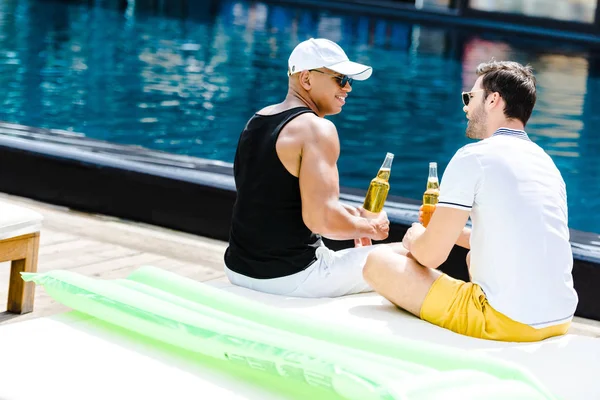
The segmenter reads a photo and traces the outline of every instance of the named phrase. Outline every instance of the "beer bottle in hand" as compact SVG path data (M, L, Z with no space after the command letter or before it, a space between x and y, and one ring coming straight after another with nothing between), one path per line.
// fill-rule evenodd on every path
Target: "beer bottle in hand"
M435 211L439 196L439 184L437 172L437 162L429 162L429 176L427 182L427 186L423 196L423 226L427 227L434 212Z
M394 156L392 153L387 153L384 161L375 178L371 182L364 201L363 208L368 212L373 214L373 217L382 210L390 188L389 181L392 163Z

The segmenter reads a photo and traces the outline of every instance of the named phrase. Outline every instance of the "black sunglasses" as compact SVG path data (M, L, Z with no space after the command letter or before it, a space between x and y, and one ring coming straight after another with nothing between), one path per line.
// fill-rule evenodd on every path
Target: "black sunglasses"
M337 80L340 87L343 88L348 84L352 86L354 79L349 77L346 75L337 75L331 74L321 71L317 69L312 69L314 70L310 70L334 77Z
M471 98L471 94L474 93L482 91L484 91L484 89L479 89L481 90L476 90L468 92L462 92L462 100L464 105L467 106L469 105Z

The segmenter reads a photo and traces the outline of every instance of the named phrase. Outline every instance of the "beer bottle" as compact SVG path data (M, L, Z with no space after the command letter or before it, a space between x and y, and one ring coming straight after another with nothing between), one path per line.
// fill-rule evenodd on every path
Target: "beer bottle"
M370 213L377 214L382 210L390 188L389 181L392 163L394 156L392 153L387 153L384 161L375 178L371 182L369 187L363 204L363 208Z
M429 176L427 182L427 186L423 196L423 205L422 209L423 213L423 226L427 227L428 224L436 208L438 202L439 194L439 184L437 172L437 162L429 162Z

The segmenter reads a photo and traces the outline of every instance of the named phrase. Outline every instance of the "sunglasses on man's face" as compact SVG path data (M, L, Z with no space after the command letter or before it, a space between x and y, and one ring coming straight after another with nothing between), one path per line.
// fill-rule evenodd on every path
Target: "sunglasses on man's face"
M346 75L336 75L327 73L323 71L317 70L319 69L315 69L313 70L309 70L312 71L319 72L319 73L331 76L335 78L341 88L345 88L346 84L348 84L352 86L354 79L351 78Z
M467 106L468 106L472 97L470 96L474 93L484 91L483 89L479 89L481 90L476 90L468 92L462 92L462 100L464 105Z

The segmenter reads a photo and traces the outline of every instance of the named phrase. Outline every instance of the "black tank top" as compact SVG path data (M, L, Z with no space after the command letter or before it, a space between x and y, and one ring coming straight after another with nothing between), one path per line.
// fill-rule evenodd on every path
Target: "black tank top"
M233 271L253 278L264 279L283 277L302 271L314 262L316 248L321 245L321 237L311 232L303 223L299 179L288 172L278 157L276 150L276 141L283 127L294 118L304 113L313 112L307 107L297 107L272 115L263 115L255 114L248 122L239 139L234 162L234 173L237 195L233 210L229 244L225 254L225 264Z

